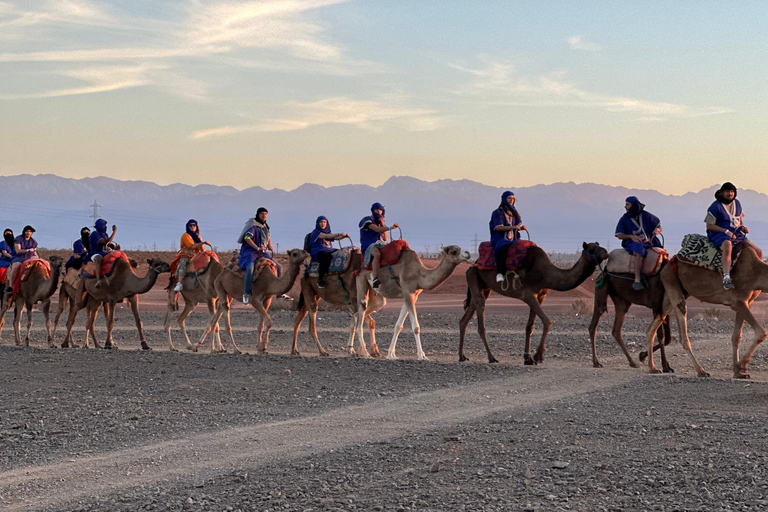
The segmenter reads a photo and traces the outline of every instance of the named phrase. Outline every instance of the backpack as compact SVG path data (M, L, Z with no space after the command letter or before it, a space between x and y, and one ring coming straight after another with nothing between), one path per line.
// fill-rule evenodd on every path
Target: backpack
M311 235L312 233L310 232L305 236L304 241L303 250L308 253L310 252L311 239Z

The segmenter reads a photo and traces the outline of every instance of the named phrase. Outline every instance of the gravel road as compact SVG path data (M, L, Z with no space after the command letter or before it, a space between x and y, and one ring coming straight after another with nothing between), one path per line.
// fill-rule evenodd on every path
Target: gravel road
M610 336L611 317L602 319L597 345L604 369L592 369L587 333L588 317L555 314L544 365L522 367L524 315L488 315L489 340L500 364L488 365L473 323L468 340L469 363L457 363L458 313L420 314L424 347L430 362L416 362L412 335L404 329L398 344L399 362L345 357L347 316L327 311L319 315L320 338L333 357L320 359L304 328L299 338L303 357L289 357L293 312L277 310L269 355L255 355L256 316L245 311L233 313L236 340L248 355L167 352L160 312L142 315L153 352L140 352L129 311L120 311L115 335L120 351L46 349L41 319L37 317L32 349L7 346L13 334L3 331L0 413L0 510L90 511L297 511L616 510L762 510L768 508L768 360L760 347L750 369L754 381L730 381L730 321L691 320L690 330L696 356L714 378L697 379L685 354L677 344L668 350L675 375L652 375L629 367ZM627 318L624 333L634 355L641 349L646 318ZM378 342L386 350L396 312L378 314ZM196 337L206 315L194 313L187 326ZM753 334L745 328L745 345Z

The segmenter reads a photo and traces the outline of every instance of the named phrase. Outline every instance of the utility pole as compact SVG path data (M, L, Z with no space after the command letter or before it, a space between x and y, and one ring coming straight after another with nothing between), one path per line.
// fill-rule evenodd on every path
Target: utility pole
M99 218L98 208L102 207L102 206L98 204L96 200L94 200L94 203L88 207L93 209L93 212L92 217L95 225L95 221Z
M475 233L473 241L474 249L474 254L478 254L479 249L478 242L478 238L477 233Z
M156 242L153 242L153 244L152 248L153 252L156 252L157 250L157 246Z

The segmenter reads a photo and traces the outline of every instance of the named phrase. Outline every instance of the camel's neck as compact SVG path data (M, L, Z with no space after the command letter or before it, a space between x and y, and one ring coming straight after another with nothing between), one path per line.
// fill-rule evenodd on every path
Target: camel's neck
M127 289L131 291L131 294L142 294L148 292L154 285L159 275L159 274L154 268L150 266L145 276L141 277L136 276L132 271L129 277L126 281L128 285Z
M445 281L451 274L458 264L458 263L451 261L444 254L437 266L431 269L424 267L420 260L416 258L417 262L421 267L420 271L419 288L426 290L431 290L437 287Z
M51 264L51 274L47 280L43 281L44 284L43 289L43 294L45 297L49 297L53 295L57 289L60 275L61 263L56 264Z
M302 264L301 262L297 263L289 263L288 268L280 278L276 278L273 280L268 288L268 293L275 295L281 295L287 293L292 287L300 271Z
M596 261L584 252L574 266L569 269L561 269L552 264L552 268L547 271L545 279L547 288L559 291L567 291L576 288L592 275L596 266Z

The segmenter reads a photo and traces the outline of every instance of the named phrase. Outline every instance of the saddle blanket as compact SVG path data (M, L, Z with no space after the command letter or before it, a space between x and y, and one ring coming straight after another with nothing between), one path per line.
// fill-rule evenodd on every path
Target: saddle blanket
M5 282L5 281L7 277L7 273L8 267L0 267L0 282Z
M201 274L206 271L212 260L220 261L217 254L211 251L204 251L197 254L190 258L187 264L186 273L187 276L192 276ZM188 257L188 255L178 254L171 264L171 271L174 276L177 270L178 264L182 257Z
M510 245L507 257L506 268L513 271L518 270L522 265L527 255L528 250L536 245L535 243L527 240L520 240ZM485 241L480 244L478 250L479 257L474 265L478 268L484 270L496 270L496 262L495 253L490 242Z
M63 278L63 281L74 288L77 288L80 280L79 270L73 268L69 268Z
M380 268L389 265L394 265L400 260L401 252L405 249L411 250L408 244L405 240L394 240L379 249L381 254L380 263ZM372 258L371 263L365 268L368 270L372 269Z
M328 272L329 274L342 273L348 270L352 258L351 257L354 251L359 250L356 248L342 248L332 253L332 258L330 267ZM315 261L311 261L307 268L308 273L310 277L318 277L319 262Z
M634 273L632 266L632 255L624 249L616 249L610 252L606 270L610 273ZM663 263L668 257L667 251L662 248L652 247L648 249L647 254L643 261L641 272L643 275L650 276L656 274L661 270Z
M50 265L48 261L40 258L31 258L33 259L26 260L22 262L16 274L13 285L13 293L16 294L19 292L20 284L28 279L30 273L35 266L39 266L43 271L44 279L50 279Z
M110 275L114 269L114 266L118 259L122 259L130 265L130 261L125 253L121 251L111 251L103 256L101 261L100 274L102 277L106 277ZM88 278L95 278L95 263L92 261L88 261L83 267L82 272L82 276Z
M689 234L684 236L680 249L677 254L678 258L682 261L713 270L722 272L722 255L720 250L709 240L707 236L699 234ZM739 253L734 254L732 251L733 265L735 265Z
M255 282L263 270L268 269L277 277L277 266L273 260L266 258L261 258L256 261L254 268L252 281ZM236 263L233 267L227 266L228 269L242 278L245 278L245 271L239 267Z

